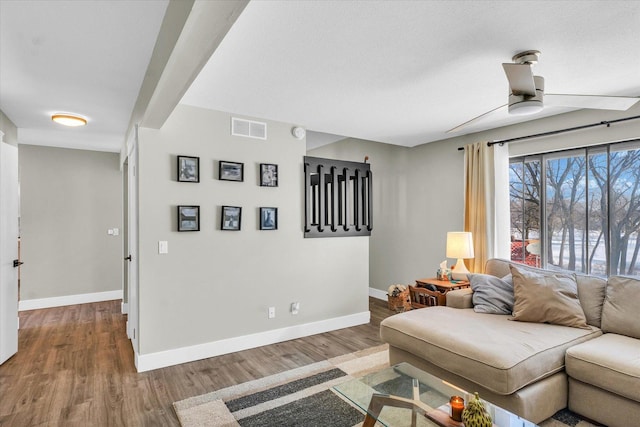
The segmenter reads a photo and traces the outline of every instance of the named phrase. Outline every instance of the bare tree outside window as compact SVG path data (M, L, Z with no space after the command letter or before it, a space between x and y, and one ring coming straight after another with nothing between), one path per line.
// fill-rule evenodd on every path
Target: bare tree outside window
M530 160L525 162L512 163L510 173L511 217L511 260L538 267L541 267L540 246L541 209L540 200L540 183L541 165L539 160Z
M640 154L640 140L632 143L605 146L513 159L510 166L511 229L511 260L525 264L561 270L566 270L603 276L619 274L640 275Z

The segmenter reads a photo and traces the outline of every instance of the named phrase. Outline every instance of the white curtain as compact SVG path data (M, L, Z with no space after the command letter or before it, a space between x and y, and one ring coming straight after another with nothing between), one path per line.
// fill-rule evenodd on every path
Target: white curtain
M491 258L510 258L510 222L509 199L509 168L508 147L495 144L489 147L486 142L479 142L465 146L465 197L464 230L472 232L474 247L475 258L466 261L470 272L483 272L486 261Z

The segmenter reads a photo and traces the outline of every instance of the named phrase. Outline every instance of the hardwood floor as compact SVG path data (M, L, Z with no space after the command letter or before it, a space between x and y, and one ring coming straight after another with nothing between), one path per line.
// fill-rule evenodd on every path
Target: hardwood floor
M115 301L20 312L19 352L0 367L0 426L13 427L44 426L180 426L171 405L175 401L201 394L380 344L379 333L379 322L392 314L385 301L370 298L371 320L370 324L340 330L143 373L136 373L133 361L133 353L125 332L126 317L120 313L120 301Z

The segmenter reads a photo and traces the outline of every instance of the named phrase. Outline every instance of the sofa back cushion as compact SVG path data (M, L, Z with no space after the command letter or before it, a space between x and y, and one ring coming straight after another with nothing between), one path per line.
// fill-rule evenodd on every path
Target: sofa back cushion
M627 277L617 276L613 276L609 278L606 290L606 296L602 313L602 331L607 332L614 333L640 339L640 322L637 321L638 317L638 307L640 307L640 280Z
M487 260L485 267L485 274L489 274L498 277L504 277L511 274L510 268L511 262L507 260L503 259L495 258ZM526 266L522 266L522 268L526 268Z
M576 274L576 278L578 290L578 297L586 318L588 325L594 326L600 328L601 324L602 309L605 298L605 292L607 285L607 280L594 276ZM499 277L504 277L510 273L510 265L515 265L518 269L541 274L555 274L555 272L513 262L503 259L494 258L487 261L485 267L485 273Z
M607 284L606 280L602 278L594 276L576 274L576 278L578 287L578 297L589 325L601 328L601 319Z

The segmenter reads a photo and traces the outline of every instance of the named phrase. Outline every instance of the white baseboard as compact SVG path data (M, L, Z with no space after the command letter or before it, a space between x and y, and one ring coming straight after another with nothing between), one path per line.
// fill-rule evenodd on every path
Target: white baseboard
M48 308L71 305L89 303L122 299L123 295L123 290L119 290L115 291L109 291L93 293L72 295L46 298L39 299L23 300L19 300L19 311L21 311Z
M121 313L124 314L128 314L128 303L121 302Z
M374 288L370 287L369 290L369 296L375 298L386 301L388 300L387 293L384 291Z
M141 354L135 353L135 364L138 372L142 372L194 361L267 345L340 329L370 323L370 311L304 324L248 335L186 347L147 354Z

